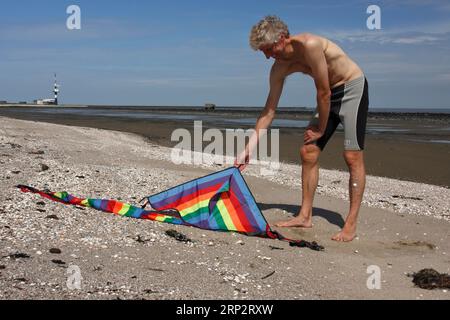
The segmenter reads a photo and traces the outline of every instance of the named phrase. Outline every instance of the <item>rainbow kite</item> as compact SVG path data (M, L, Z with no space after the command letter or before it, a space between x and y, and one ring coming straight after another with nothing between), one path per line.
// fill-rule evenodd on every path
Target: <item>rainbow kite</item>
M113 200L95 199L84 199L75 197L65 192L44 192L31 187L20 185L21 191L35 193L51 200L67 204L89 207L126 217L152 220L174 224L190 226L209 230L237 232L252 236L257 236L288 241L291 246L307 247L319 251L324 249L315 242L311 243L303 240L297 240L287 239L277 232L272 230L260 210L256 202L238 168L232 167L185 183L165 191L145 198L148 202L141 208ZM147 203L151 206L152 210L145 210Z

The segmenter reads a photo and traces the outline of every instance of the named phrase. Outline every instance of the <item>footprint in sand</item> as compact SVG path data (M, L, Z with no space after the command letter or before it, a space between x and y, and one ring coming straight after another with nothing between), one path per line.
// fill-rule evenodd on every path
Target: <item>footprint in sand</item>
M433 250L437 247L434 244L423 241L395 241L394 244L405 247L426 247L431 250Z

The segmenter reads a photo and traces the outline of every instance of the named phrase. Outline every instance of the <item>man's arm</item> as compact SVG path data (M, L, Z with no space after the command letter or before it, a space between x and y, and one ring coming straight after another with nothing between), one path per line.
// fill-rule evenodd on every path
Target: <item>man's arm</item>
M270 74L270 89L269 94L267 98L265 106L258 119L254 130L258 133L260 129L267 129L271 124L274 118L275 114L282 92L284 84L285 75L281 67L280 67L275 63L272 68Z
M236 159L236 165L243 165L242 170L244 169L249 160L250 155L257 145L260 137L262 133L261 130L266 129L270 126L274 118L276 109L278 105L282 92L285 78L284 69L275 63L273 64L270 74L270 89L269 94L267 98L265 106L260 115L258 119L255 127L255 131L250 138L248 143L245 149L241 155Z
M331 92L329 84L328 67L321 43L318 39L313 38L307 41L305 45L306 47L305 59L311 69L317 92L317 101L319 116L318 134L317 132L313 134L309 133L305 134L305 143L313 142L319 138L324 134L327 125L330 109L330 102Z

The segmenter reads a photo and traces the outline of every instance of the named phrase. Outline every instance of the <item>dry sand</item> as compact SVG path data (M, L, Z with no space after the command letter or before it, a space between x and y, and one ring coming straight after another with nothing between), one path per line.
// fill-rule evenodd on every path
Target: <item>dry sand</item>
M449 293L443 290L431 291L415 288L407 274L426 268L433 268L440 272L450 273L450 243L449 238L450 190L442 187L377 177L368 177L367 189L361 213L357 239L351 243L337 243L329 240L342 226L348 206L346 199L347 173L322 169L313 218L314 228L310 230L294 229L280 230L287 236L318 242L326 248L323 252L289 247L288 243L230 233L215 232L154 222L123 218L89 209L81 209L47 201L34 195L20 193L14 186L21 183L57 191L65 190L79 196L113 198L134 203L143 197L220 169L221 165L177 166L170 161L170 149L153 144L139 136L127 133L0 118L0 183L0 299L293 299L449 299ZM243 174L270 224L297 213L300 196L299 166L283 164L277 175L262 177L258 166L252 166ZM367 289L367 268L374 265L381 269L381 289ZM82 275L81 289L70 290L67 286L69 266L78 266ZM165 235L167 229L175 229L192 239L192 243L179 242ZM61 253L51 253L49 249L60 249ZM28 255L13 257L17 252ZM42 171L44 163L49 169Z

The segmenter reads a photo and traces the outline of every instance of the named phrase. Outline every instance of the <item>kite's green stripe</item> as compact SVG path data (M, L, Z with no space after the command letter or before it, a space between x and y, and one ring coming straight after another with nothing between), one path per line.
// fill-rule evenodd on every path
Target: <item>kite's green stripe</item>
M220 230L228 230L226 225L221 214L220 210L219 210L217 205L213 208L212 215L216 221Z
M180 212L180 213L184 220L189 221L189 220L194 218L199 215L204 214L204 213L209 214L209 210L208 206L204 206L199 208L195 211L184 215L183 212Z
M125 202L122 206L121 211L120 209L117 213L122 216L126 214L129 210L131 206L130 204L125 204Z
M216 205L216 206L220 212L224 223L226 224L227 228L227 230L234 231L238 230L237 229L232 220L231 216L222 199L219 199L219 200Z

